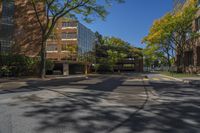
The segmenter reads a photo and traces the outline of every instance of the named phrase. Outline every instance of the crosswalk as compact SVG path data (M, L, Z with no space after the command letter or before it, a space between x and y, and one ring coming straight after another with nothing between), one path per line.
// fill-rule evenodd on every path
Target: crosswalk
M165 77L153 77L151 78L136 79L129 79L126 81L174 81L174 79Z
M172 81L173 79L162 77L158 78L153 78L149 80L158 81Z
M165 77L154 77L147 80L156 81L174 81L174 79Z

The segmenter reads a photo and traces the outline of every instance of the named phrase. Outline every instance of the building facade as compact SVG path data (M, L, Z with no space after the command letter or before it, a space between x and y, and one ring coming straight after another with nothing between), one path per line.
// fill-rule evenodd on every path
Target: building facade
M42 36L40 26L38 22L32 5L30 0L0 0L0 53L15 53L25 55L30 57L34 57L38 56L41 48ZM63 18L57 24L55 28L53 33L47 41L47 58L52 60L63 64L70 61L73 62L78 62L82 61L83 62L88 61L92 54L94 46L95 35L93 32L77 21L70 21ZM39 2L36 6L39 13L40 20L45 20L45 7L43 2Z
M35 16L35 14L31 4L29 0L1 0L0 5L0 51L3 52L9 52L27 55L28 56L37 56L40 50L41 34L39 25ZM38 10L42 12L41 13L40 18L44 17L44 12L45 10L44 5L42 2L37 4Z
M118 62L114 68L115 71L128 72L142 72L144 71L143 67L144 69L144 64L143 66L144 61L142 56L137 56L133 57L127 58Z
M95 45L95 34L89 29L76 20L70 20L65 18L61 18L58 22L55 27L53 32L49 39L47 41L47 58L56 61L64 62L68 61L77 62L82 62L86 61L90 62L89 58L91 58L94 51Z
M63 18L58 21L52 33L46 43L46 50L47 48L46 55L47 59L53 60L55 63L55 69L53 70L61 70L64 75L79 73L83 73L88 70L89 66L91 66L95 61L94 53L95 51L95 35L92 31L76 20L72 20L65 18Z
M12 1L8 3L5 0L0 3L0 52L5 52L9 51L11 46L13 43L13 39L12 39L13 37L14 23L13 19L14 15L14 1Z
M190 39L190 36L187 41L188 42L187 44L184 52L183 55L179 55L179 53L177 53L176 62L177 66L185 66L181 70L187 73L200 73L200 37L195 37L194 39ZM192 25L191 30L197 33L200 33L200 8L197 12L197 13ZM177 6L175 5L178 5L179 6L184 4L187 0L174 0L174 4L176 8ZM198 0L198 6L200 6L200 0ZM181 58L183 58L183 62L181 64Z

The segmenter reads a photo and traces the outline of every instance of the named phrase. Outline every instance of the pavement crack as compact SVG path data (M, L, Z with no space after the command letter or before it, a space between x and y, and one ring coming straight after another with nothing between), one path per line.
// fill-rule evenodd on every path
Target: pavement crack
M146 98L142 105L135 111L126 119L122 121L118 124L106 131L106 133L110 133L114 131L122 126L128 122L136 115L141 111L142 111L147 104L149 100L150 97L149 96L148 90L145 85L145 81L143 80L142 79L143 86L144 92L145 90Z

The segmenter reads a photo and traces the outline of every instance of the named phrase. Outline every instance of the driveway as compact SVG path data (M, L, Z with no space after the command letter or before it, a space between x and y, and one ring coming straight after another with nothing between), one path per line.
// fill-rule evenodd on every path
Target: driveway
M21 86L12 87L12 89L9 89L9 84L5 90L0 91L0 133L112 133L161 133L180 133L197 133L200 129L200 118L199 114L200 110L200 93L198 87L169 79L166 78L159 75L148 75L149 79L133 75L115 75L109 76L107 75L93 76L86 79L75 79L71 80L67 79L61 79L36 82L27 82Z

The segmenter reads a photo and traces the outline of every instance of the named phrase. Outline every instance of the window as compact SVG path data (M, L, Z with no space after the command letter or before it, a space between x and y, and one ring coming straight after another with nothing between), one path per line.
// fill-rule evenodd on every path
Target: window
M75 51L76 49L76 45L77 47L76 43L71 42L73 43L62 44L62 51Z
M67 35L67 39L73 39L77 38L77 34L75 33L68 33Z
M186 36L186 40L189 40L191 38L192 28L191 28L187 31Z
M57 51L57 46L54 44L48 44L47 47L47 51Z
M0 38L1 38L0 43L1 47L0 45L1 52L2 51L8 52L9 51L12 44L14 44L13 37L14 24L13 23L14 7L14 0L2 0L2 13L0 17L1 17L0 20L1 24L0 22ZM1 34L2 33L4 34Z
M77 25L77 23L72 21L73 22L67 22L67 26L70 27L76 27Z
M198 46L197 49L197 66L200 66L200 46Z
M179 66L181 65L181 55L177 55L176 65Z
M62 28L69 27L77 27L77 22L72 22L74 21L70 22L62 22Z
M67 51L67 44L62 44L62 51Z
M9 52L12 44L14 44L14 42L5 40L0 40L0 52Z
M62 39L76 39L77 38L77 34L75 33L62 33Z
M186 67L187 66L194 65L193 51L188 51L186 53L185 51L184 59Z
M13 0L7 1L9 0L3 0L2 3L2 21L3 23L12 24L13 22L14 8L14 1Z
M62 33L62 39L66 39L67 37L67 33Z
M56 35L53 31L49 36L49 39L54 40L56 40Z
M196 23L195 26L196 24L195 28L197 32L200 32L200 17L196 19L195 22Z
M67 27L67 22L62 22L62 28Z

